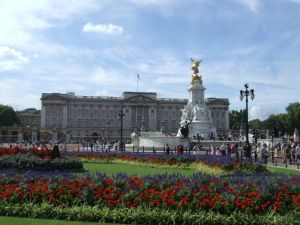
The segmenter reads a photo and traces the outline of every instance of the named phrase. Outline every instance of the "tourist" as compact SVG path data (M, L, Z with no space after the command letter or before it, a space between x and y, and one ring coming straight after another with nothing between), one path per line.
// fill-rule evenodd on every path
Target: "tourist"
M229 143L227 143L226 153L230 159L232 151Z
M216 154L216 150L212 142L210 146L211 155L215 155Z
M285 149L285 158L284 163L287 163L287 160L289 160L289 163L292 164L292 148L290 143L288 144L287 145Z
M292 151L292 159L295 164L296 161L296 146L297 146L295 142L291 145Z
M199 152L199 149L197 145L194 145L193 149L194 153L195 155L198 150Z
M260 149L261 158L260 156L261 160L261 163L266 164L267 164L267 159L268 155L267 152L268 154L267 148L267 144L265 143L263 143L261 148Z
M297 161L297 163L299 159L300 161L300 144L298 143L296 147L296 151Z
M166 154L169 155L170 155L170 148L168 144L166 146Z
M254 161L257 162L257 157L258 159L257 154L258 156L257 151L258 153L257 148L258 150L257 144L254 144L253 149Z
M189 149L189 156L190 154L190 153L193 149L193 143L189 143L188 147Z
M184 149L183 145L179 145L179 153L182 154L184 153Z
M238 144L236 143L237 144L232 143L231 146L231 153L235 154L237 158L238 150Z
M223 143L222 144L220 147L220 151L222 156L226 155L227 146Z

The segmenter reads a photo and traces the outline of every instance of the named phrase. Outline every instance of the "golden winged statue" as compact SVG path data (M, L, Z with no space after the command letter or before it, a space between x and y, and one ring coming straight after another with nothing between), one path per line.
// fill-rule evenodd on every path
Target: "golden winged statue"
M192 67L191 68L194 72L193 76L192 74L192 79L191 83L192 85L198 81L202 84L202 80L201 76L198 76L200 63L203 61L201 60L196 60L192 58L191 59L192 63Z
M199 69L200 63L203 61L201 60L196 60L192 58L191 59L192 63L192 67L191 68L194 72L195 76L196 75L199 73Z

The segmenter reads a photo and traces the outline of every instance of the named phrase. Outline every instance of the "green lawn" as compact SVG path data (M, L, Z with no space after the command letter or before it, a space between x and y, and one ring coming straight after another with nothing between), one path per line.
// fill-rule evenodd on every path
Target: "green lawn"
M277 166L276 168L276 166L272 166L268 165L267 168L270 172L275 173L284 174L288 175L289 174L293 174L300 175L300 170L286 168Z
M169 173L167 174L179 173L183 175L190 176L196 171L191 170L164 168L155 168L135 165L135 166L130 165L118 164L111 164L91 163L83 163L85 171L88 172L93 173L97 172L101 172L105 173L110 176L119 173L125 173L129 175L145 176L146 175L160 174Z
M198 171L191 170L172 168L161 168L149 167L134 165L119 164L91 163L83 163L85 171L86 172L94 173L98 172L102 172L105 173L110 176L119 173L125 173L129 175L136 175L141 177L142 176L157 174L162 174L169 173L167 174L179 173L186 176L192 176L194 172L195 173ZM271 173L290 174L295 174L300 175L300 170L291 169L280 167L271 166L267 166L267 168Z
M0 224L3 225L122 225L120 224L102 223L86 222L74 221L54 220L38 219L26 218L12 217L8 217L0 216Z

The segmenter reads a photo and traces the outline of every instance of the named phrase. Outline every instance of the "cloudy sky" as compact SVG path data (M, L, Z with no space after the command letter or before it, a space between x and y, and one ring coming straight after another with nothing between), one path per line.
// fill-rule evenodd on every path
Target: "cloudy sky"
M246 82L256 91L256 98L249 102L250 118L264 119L270 114L282 113L290 102L300 101L300 0L126 0L0 0L0 103L10 105L19 110L30 107L40 108L40 98L42 92L74 92L79 95L121 96L123 91L136 91L137 72L140 74L139 91L156 91L159 97L186 98L192 72L190 58L203 59L200 70L206 89L206 97L230 98L230 109L239 110L245 107L245 102L239 101L239 91Z

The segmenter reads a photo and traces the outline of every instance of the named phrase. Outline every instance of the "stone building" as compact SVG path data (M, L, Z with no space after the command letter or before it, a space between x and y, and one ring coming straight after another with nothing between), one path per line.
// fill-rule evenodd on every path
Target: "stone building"
M40 124L41 116L40 114L41 110L38 110L34 108L30 108L19 111L16 111L17 114L20 120L20 124L8 127L0 127L0 142L30 142L34 143L39 141L40 139L39 135L40 133Z
M123 118L123 136L128 139L135 126L144 131L154 131L161 130L168 135L175 134L178 130L181 117L181 111L187 103L187 99L158 98L156 93L152 92L124 92L121 97L87 96L77 96L73 91L65 94L59 93L43 93L41 99L42 108L41 113L41 141L76 141L86 139L93 139L106 140L119 139L121 131L121 122L119 115L121 111L125 114ZM228 109L229 103L228 99L213 98L209 98L206 103L212 113L212 117L216 124L217 132L221 134L229 132L229 124Z
M206 104L209 109L211 112L212 119L218 135L228 135L229 131L229 100L226 98L207 98L206 100Z
M17 111L16 113L18 114L21 124L22 128L22 133L20 137L23 140L21 141L32 142L34 143L40 140L40 128L41 114L41 110L38 110L34 108L29 108L21 111Z

